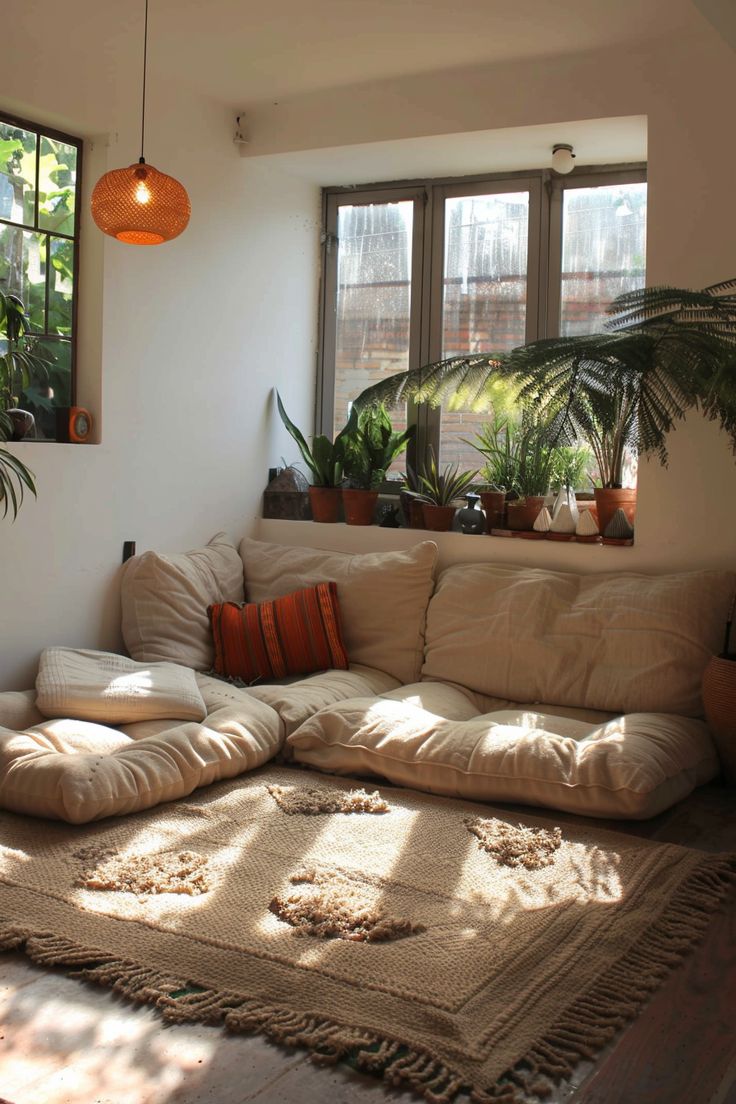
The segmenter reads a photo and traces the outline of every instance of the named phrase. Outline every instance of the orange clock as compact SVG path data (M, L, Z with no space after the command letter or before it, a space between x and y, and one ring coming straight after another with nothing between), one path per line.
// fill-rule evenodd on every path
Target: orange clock
M57 441L84 443L90 440L93 422L91 413L85 408L75 406L66 408L57 408L56 417Z

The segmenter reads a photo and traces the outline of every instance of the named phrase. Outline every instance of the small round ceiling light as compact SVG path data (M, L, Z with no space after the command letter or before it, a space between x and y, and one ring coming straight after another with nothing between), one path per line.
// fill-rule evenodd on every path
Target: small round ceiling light
M144 153L147 55L148 0L145 0L142 109L141 120L141 153L138 163L105 173L95 185L91 199L91 211L93 219L100 230L122 242L137 245L157 245L177 237L188 225L191 209L187 191L178 181L145 162Z
M565 175L573 171L575 164L575 155L572 145L563 143L556 143L552 149L552 166L553 170L560 174Z

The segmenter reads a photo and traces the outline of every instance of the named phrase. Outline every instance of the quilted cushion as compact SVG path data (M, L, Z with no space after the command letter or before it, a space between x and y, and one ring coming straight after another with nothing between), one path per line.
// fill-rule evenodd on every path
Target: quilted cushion
M235 547L224 533L217 533L205 547L182 554L169 554L147 551L130 559L123 567L121 580L122 632L127 651L134 660L143 662L170 661L201 671L209 670L213 665L214 654L211 631L207 611L209 605L225 602L243 603L244 599L242 563Z
M243 695L239 703L211 711L204 723L141 722L124 730L71 719L48 720L21 732L0 728L0 807L14 812L58 819L78 824L110 816L135 812L191 793L196 788L256 768L277 753L282 741L282 727L278 716L269 706Z
M349 661L382 671L403 682L413 682L418 678L423 656L426 607L433 589L437 547L433 542L423 542L406 551L357 554L349 554L266 543L246 538L239 545L244 567L247 599L251 602L262 602L326 580L337 582L343 635Z
M426 657L421 676L456 683L478 693L517 702L541 702L616 713L663 712L702 717L701 678L710 656L720 649L727 613L736 585L734 574L714 571L652 576L630 573L581 575L494 564L461 564L443 571L428 609Z
M36 684L37 693L36 706L45 717L100 721L111 724L163 718L173 720L203 720L207 711L192 670L172 663L138 663L118 654L81 649L49 648L42 652Z
M641 819L656 815L717 774L719 764L707 728L701 721L664 714L636 714L617 718L598 726L558 716L547 716L530 709L503 710L465 720L448 719L404 701L372 698L349 701L324 709L301 725L287 740L295 760L324 771L356 775L375 774L401 785L463 799L512 802L545 806L591 816Z

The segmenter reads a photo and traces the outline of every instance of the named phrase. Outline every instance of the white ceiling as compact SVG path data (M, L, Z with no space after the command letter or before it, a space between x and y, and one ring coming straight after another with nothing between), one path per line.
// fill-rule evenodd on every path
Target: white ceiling
M149 66L235 109L282 101L329 88L454 68L574 53L645 41L676 33L700 34L712 27L698 5L706 9L733 6L734 0L431 0L237 0L149 0ZM90 90L114 76L126 84L138 70L142 41L144 0L47 0L12 2L13 17L8 27L7 49L25 52L29 41L42 52L55 46L58 35L64 38L65 64L85 74Z
M326 88L457 67L579 52L654 38L676 32L702 30L706 21L691 0L458 0L272 0L266 3L245 0L150 0L151 50L156 51L162 24L165 28L168 66L208 93L235 107L295 97ZM125 5L130 17L137 8L131 1Z

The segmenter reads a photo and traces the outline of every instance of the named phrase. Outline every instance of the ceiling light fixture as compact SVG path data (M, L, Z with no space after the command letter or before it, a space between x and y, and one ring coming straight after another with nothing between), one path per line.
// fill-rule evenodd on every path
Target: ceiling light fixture
M138 163L105 173L96 184L91 197L91 212L96 225L106 234L126 243L138 245L156 245L171 240L181 234L188 224L191 210L189 198L185 189L178 181L145 162L144 152L148 17L148 0L145 1L141 130L141 153Z
M553 145L552 150L552 167L557 173L565 175L571 173L575 166L575 155L572 145L563 143L558 143Z

